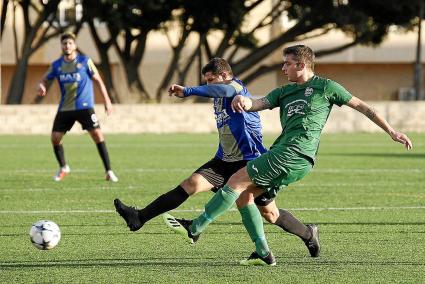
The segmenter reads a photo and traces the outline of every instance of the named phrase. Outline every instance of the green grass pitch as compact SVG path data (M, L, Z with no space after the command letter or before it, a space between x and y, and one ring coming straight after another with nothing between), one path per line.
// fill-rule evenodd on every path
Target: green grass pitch
M264 283L424 283L425 272L425 134L411 134L414 147L409 153L384 134L353 134L323 135L316 168L303 180L292 185L279 194L277 201L279 207L288 209L304 222L319 224L322 248L321 256L316 259L309 258L305 245L297 238L272 225L265 224L266 236L278 262L277 267L242 267L237 264L255 249L240 221L239 213L233 210L222 216L207 229L195 246L188 245L164 225L160 217L154 219L136 233L129 232L123 221L114 211L113 199L118 197L127 203L142 207L160 194L174 187L215 153L217 138L215 134L203 135L176 134L172 135L107 135L106 140L114 170L120 179L118 183L105 182L103 168L95 146L87 135L65 136L65 153L72 172L63 182L53 182L52 177L57 167L48 136L0 136L0 283L188 283L231 283L235 282ZM50 251L40 251L31 245L28 234L31 223L41 219L54 220L61 227L62 239L58 246ZM204 193L191 198L173 214L180 217L191 218L198 215L211 194ZM276 136L267 134L266 145L270 145Z

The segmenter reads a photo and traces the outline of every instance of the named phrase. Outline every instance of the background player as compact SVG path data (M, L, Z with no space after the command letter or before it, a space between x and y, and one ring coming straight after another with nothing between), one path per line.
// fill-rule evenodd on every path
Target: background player
M54 78L58 81L61 92L61 98L56 116L53 125L51 136L51 140L56 158L59 164L59 168L54 178L55 181L60 181L70 172L70 168L65 160L62 139L66 132L70 130L76 121L80 123L83 129L87 130L95 143L104 165L107 180L117 183L118 179L112 170L110 164L109 156L99 122L94 111L94 97L92 81L95 81L101 92L105 107L105 111L109 116L112 112L112 105L103 82L92 60L87 56L77 53L77 47L75 41L75 35L71 33L66 33L61 36L61 47L63 55L57 60L53 62L46 74L39 84L38 95L42 96L46 96L46 87Z

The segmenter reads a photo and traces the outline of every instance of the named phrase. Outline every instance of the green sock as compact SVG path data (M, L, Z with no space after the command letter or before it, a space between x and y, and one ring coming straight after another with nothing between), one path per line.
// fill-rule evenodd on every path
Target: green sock
M190 228L193 235L199 235L211 222L231 208L231 207L239 196L239 193L235 191L226 184L222 189L218 190L217 192L210 200L205 206L205 210L198 218L194 219L192 224Z
M256 251L260 256L264 257L268 255L270 251L265 237L262 218L260 212L255 204L251 204L239 209L240 213L242 217L242 221L252 241L255 243Z

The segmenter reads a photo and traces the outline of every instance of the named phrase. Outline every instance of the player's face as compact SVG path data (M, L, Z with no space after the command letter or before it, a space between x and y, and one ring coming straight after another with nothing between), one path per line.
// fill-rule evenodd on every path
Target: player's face
M298 80L302 75L302 70L305 68L302 68L301 64L295 60L294 55L290 54L286 55L288 56L285 56L282 68L282 70L285 76L287 76L289 82L297 82Z
M206 81L207 85L211 84L224 83L226 78L225 74L214 74L211 72L206 72L204 75L204 80Z
M68 56L69 55L73 54L76 50L76 45L74 40L70 38L66 38L68 39L64 39L61 43L62 50L63 54Z

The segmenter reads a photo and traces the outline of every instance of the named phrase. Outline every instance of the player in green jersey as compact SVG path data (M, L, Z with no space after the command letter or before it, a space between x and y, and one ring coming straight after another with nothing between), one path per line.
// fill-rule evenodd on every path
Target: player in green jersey
M393 129L386 120L371 107L360 99L352 95L343 87L334 81L320 77L314 74L314 52L308 47L300 44L283 49L284 60L282 69L284 74L292 84L277 88L261 99L252 99L236 95L232 102L232 109L237 112L250 111L258 111L279 107L282 132L269 151L263 154L258 158L249 162L246 166L234 174L223 188L219 190L205 206L205 211L197 218L193 220L185 220L173 218L169 223L174 226L174 230L196 241L210 223L229 209L237 198L244 200L246 208L251 208L255 197L265 193L270 197L275 197L279 190L303 178L313 167L319 144L320 136L333 105L346 105L360 112L385 131L395 141L404 145L407 150L412 149L412 143L406 135ZM265 239L262 221L257 210L252 210L251 218L244 219L243 222L256 248L249 258L240 262L244 265L275 265L276 261Z

